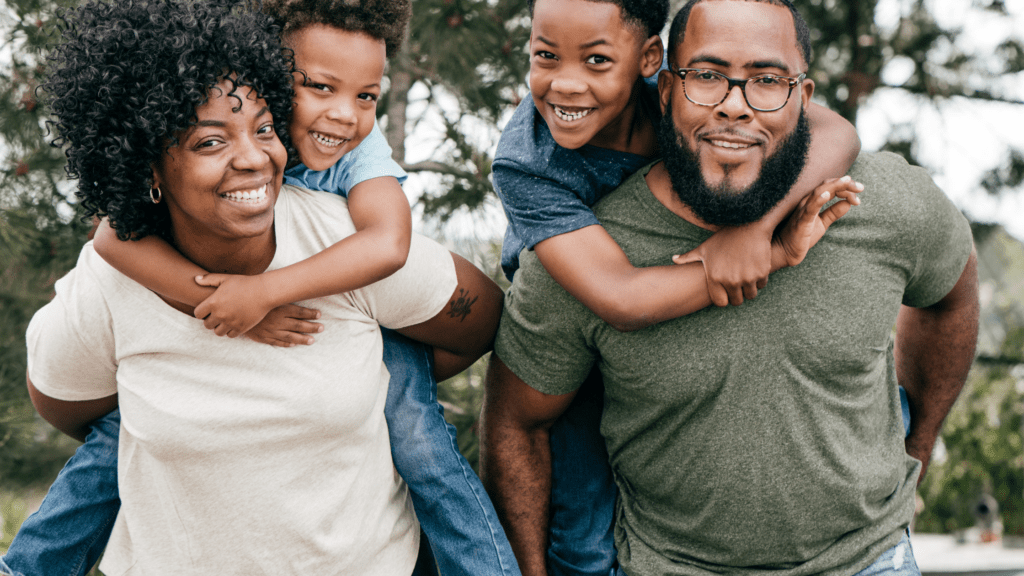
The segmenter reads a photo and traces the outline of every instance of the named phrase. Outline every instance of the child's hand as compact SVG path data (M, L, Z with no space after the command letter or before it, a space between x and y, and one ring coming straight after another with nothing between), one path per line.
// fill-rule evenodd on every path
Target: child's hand
M740 305L746 299L754 299L758 290L766 285L771 263L771 237L766 233L762 233L756 224L747 226L722 228L700 245L686 254L674 256L673 261L677 264L699 261L703 262L710 296L715 306Z
M287 304L273 309L253 328L245 336L256 342L281 347L291 347L297 344L308 345L314 343L314 338L310 335L324 331L322 324L309 321L320 318L319 311L291 304Z
M837 179L827 180L803 200L786 221L772 244L772 265L775 270L788 266L794 266L802 262L807 253L823 236L831 224L846 214L852 206L860 203L857 193L864 189L863 185L854 181L848 176ZM835 196L841 199L822 212L821 208Z
M247 332L260 322L272 308L262 280L259 275L253 276L221 274L207 274L203 276L197 276L195 280L198 285L217 288L215 292L195 308L194 316L204 320L205 328L213 330L219 336L236 337Z

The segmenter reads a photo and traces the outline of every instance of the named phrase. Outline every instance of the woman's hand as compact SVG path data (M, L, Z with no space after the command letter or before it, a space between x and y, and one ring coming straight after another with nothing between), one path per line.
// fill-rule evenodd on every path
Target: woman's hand
M784 224L772 244L772 271L801 263L809 250L821 239L831 224L846 214L852 206L860 203L857 194L863 190L863 185L854 181L847 175L841 178L828 180L816 188L811 194L804 198ZM839 201L822 212L821 208L834 197L840 197Z

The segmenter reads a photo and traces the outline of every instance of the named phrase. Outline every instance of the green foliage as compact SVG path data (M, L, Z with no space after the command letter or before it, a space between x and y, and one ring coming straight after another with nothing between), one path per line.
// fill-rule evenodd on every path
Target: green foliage
M984 492L992 495L999 503L1006 534L1024 536L1024 462L1022 436L1022 409L1024 401L1024 372L1008 370L1004 367L991 368L975 367L960 399L948 418L941 436L946 452L945 461L933 463L919 490L927 505L916 521L916 529L922 532L950 532L974 526L976 521L971 512L973 505Z

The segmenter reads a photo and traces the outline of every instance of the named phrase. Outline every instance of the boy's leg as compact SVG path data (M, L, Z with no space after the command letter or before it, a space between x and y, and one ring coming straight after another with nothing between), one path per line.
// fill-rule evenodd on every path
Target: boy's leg
M40 508L24 522L6 554L0 561L0 574L5 572L18 576L84 576L95 563L106 546L120 505L117 483L117 457L120 420L119 411L115 410L94 423L85 443L80 446L53 483Z
M553 425L550 432L552 460L551 516L549 533L548 568L550 576L608 576L616 564L613 525L617 490L608 461L606 446L600 434L600 422L603 409L603 385L599 373L594 370L568 409Z
M429 541L441 574L451 576L520 575L518 565L492 505L478 477L458 449L455 428L444 420L442 407L437 401L431 348L412 341L392 331L382 329L384 336L384 362L391 375L385 411L396 469L409 486L414 506L422 528Z
M896 546L882 553L870 566L859 572L854 576L922 576L914 556L908 533L904 533L903 538Z

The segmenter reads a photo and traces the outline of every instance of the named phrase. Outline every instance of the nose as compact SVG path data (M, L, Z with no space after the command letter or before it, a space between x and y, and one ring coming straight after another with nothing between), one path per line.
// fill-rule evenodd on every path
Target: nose
M270 155L263 142L262 142L251 136L242 140L233 159L232 165L236 170L243 171L255 171L264 168L270 161Z
M753 111L749 106L739 85L731 87L726 97L716 108L716 114L723 118L735 121L750 119Z
M356 111L352 103L340 100L334 103L327 109L326 116L330 120L344 124L354 124L357 118Z
M565 67L557 73L551 82L551 90L560 94L579 94L586 91L587 85L579 71Z

